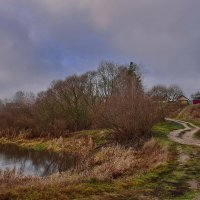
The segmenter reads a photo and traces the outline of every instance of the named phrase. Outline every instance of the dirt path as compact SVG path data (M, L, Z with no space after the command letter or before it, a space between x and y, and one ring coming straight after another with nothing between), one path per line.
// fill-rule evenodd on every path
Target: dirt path
M176 130L170 133L169 138L174 141L178 143L183 144L194 146L196 146L200 147L200 140L199 140L194 136L196 132L198 132L200 129L200 128L191 123L183 121L172 119L167 118L166 120L175 122L183 125L186 128L182 129Z

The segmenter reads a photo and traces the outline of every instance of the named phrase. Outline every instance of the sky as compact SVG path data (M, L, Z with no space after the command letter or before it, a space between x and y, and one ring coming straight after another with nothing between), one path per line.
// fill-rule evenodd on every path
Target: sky
M73 74L79 74L87 71L96 69L102 60L112 61L123 64L126 64L132 61L140 64L144 75L144 84L147 89L157 84L162 84L169 85L175 83L180 86L188 97L194 92L200 89L200 4L200 0L5 0L0 0L0 98L10 97L18 90L38 92L47 89L52 81L58 79L63 79L67 76Z

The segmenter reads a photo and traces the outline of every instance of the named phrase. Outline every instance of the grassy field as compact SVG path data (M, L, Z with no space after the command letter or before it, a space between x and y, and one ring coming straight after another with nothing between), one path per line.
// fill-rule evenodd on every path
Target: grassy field
M110 199L170 199L192 199L197 193L196 189L191 189L189 182L200 178L197 172L200 170L200 162L198 158L200 151L195 148L176 144L170 141L166 135L173 130L183 128L182 126L173 122L165 122L156 125L153 129L155 139L147 143L142 150L136 151L129 149L125 149L121 147L111 147L100 150L95 154L96 163L87 175L83 172L79 173L71 172L67 172L61 175L55 175L47 180L22 180L25 184L18 186L11 181L5 188L3 182L6 177L1 176L1 186L0 199L29 199L33 200L44 199ZM101 131L93 132L88 131L76 134L76 140L89 135L93 137L94 143L93 145L97 146L105 143L108 136ZM180 161L180 150L182 154L189 155L190 159L187 163ZM37 144L43 144L42 141L34 141L34 148L36 144L39 150L43 150L43 146ZM50 142L45 140L44 146ZM64 139L64 143L70 139ZM14 178L16 183L18 178ZM28 146L33 146L29 144Z

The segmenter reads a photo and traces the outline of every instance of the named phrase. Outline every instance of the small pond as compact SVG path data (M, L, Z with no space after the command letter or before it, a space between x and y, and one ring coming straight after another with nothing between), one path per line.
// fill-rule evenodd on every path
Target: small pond
M69 155L65 153L55 153L47 151L37 151L30 149L21 148L16 145L11 144L7 144L5 145L0 145L0 170L3 171L7 169L12 170L15 168L16 171L22 171L25 175L29 175L46 176L53 174L53 173L65 171L75 166L76 162L75 156Z

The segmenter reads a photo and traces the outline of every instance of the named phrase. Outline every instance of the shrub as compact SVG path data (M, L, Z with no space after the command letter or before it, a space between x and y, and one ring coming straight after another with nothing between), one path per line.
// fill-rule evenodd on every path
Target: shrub
M127 88L125 88L123 93L118 95L113 95L108 98L106 102L105 102L100 106L96 116L95 117L95 123L99 126L105 128L109 128L113 130L113 135L117 142L124 143L131 143L136 146L140 146L145 141L151 137L151 130L154 123L159 120L159 109L155 103L154 103L150 97L146 96L141 88L136 86L137 84L134 79L130 79L128 78L130 82L127 84Z

